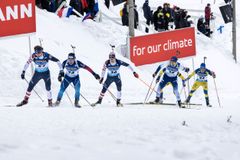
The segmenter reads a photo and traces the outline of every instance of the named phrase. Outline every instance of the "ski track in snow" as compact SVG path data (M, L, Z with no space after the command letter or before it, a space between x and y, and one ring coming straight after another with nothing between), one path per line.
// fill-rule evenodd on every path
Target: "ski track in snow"
M215 33L212 40L196 33L197 47L197 56L194 60L196 69L203 60L203 56L207 56L207 67L215 71L217 76L216 80L220 98L223 108L219 108L213 81L209 76L209 96L214 108L208 108L204 105L196 109L180 109L176 106L132 105L126 105L121 108L115 107L115 103L109 94L104 97L103 104L92 108L81 98L80 103L83 107L78 109L71 106L68 99L64 96L60 107L52 108L46 108L47 102L42 103L33 92L28 105L21 108L8 107L4 105L13 105L22 100L26 90L27 84L20 79L22 68L29 56L27 37L18 37L14 39L1 39L0 44L0 81L1 85L0 96L0 160L37 160L48 159L55 160L75 159L94 160L98 159L111 160L133 159L146 160L157 160L161 159L172 160L240 160L240 149L240 118L239 114L240 94L240 87L237 85L240 77L239 63L235 64L232 60L230 41L230 36L231 25L225 25L225 32L221 35ZM67 19L60 19L55 15L37 9L37 33L31 37L32 45L39 44L39 38L43 38L43 46L46 51L58 57L62 61L66 59L68 53L72 51L71 44L76 46L77 58L91 67L98 73L100 73L104 62L107 58L110 51L109 43L124 44L128 28L119 26L104 18L102 23L96 23L89 21L82 22L74 16ZM148 88L142 84L139 80L135 79L129 69L121 67L121 76L123 83L122 99L123 103L144 101ZM87 71L80 69L81 92L91 103L96 101L102 87ZM139 67L135 69L143 80L150 84L152 79L151 75L159 64L153 64ZM54 100L60 87L57 81L58 69L56 63L50 63L53 96ZM196 1L179 1L169 0L168 2L178 5L183 8L191 7L197 9L204 8L206 1L201 5ZM118 17L121 5L112 8L108 12L102 1L98 1L103 12L108 15ZM171 87L165 87L164 92L165 102L176 102ZM200 88L191 99L193 103L204 103L204 96ZM46 99L44 83L40 82L35 88L42 97ZM191 66L193 59L183 59L179 61L187 66ZM72 100L74 95L74 89L70 87L67 90ZM163 3L150 0L150 6L160 5ZM116 95L116 88L113 84L109 89ZM30 66L26 74L28 80L31 76ZM144 0L137 0L138 7L142 6ZM130 62L118 53L117 57L125 61ZM215 12L219 13L218 5L213 7ZM222 25L222 21L217 17L217 23ZM137 30L136 35L144 34ZM185 99L184 92L180 98ZM150 99L154 100L155 92ZM190 81L191 86L193 82L193 77Z

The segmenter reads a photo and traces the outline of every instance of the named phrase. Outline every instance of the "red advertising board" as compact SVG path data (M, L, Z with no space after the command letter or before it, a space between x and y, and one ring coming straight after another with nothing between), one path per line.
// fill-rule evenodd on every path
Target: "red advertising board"
M35 0L0 0L0 37L10 36L19 34L23 34L36 32L36 24L35 5Z
M130 38L130 58L133 63L137 66L159 62L165 61L170 59L172 56L176 56L179 58L192 56L196 55L195 38L195 31L194 27L189 27L191 28L187 28L176 30L164 32L148 35Z

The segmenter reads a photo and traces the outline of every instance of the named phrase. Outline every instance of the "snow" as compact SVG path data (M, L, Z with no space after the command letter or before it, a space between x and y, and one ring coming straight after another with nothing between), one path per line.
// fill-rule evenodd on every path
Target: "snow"
M195 69L203 61L203 57L207 55L207 67L215 71L217 76L216 81L221 103L224 108L219 108L213 79L209 76L209 95L212 108L207 108L204 104L204 98L201 88L196 92L192 99L193 103L202 103L203 106L192 109L180 109L175 106L165 106L159 107L155 106L127 105L121 108L115 107L115 103L109 94L104 97L103 104L94 108L88 106L86 102L81 98L82 109L73 108L65 94L61 105L57 108L47 108L47 102L42 103L33 92L27 107L17 108L3 106L15 104L22 100L27 86L26 82L19 78L24 65L29 56L28 45L28 37L19 37L0 40L0 81L1 85L0 96L0 160L30 160L55 159L59 160L70 159L80 159L89 160L104 159L109 160L136 159L143 160L147 159L154 160L160 159L177 160L226 160L238 160L240 156L239 150L240 146L240 118L239 114L240 94L239 80L240 76L240 65L232 60L230 39L231 24L225 26L225 32L221 35L216 33L211 40L201 35L197 35L197 55L194 59ZM127 28L120 26L105 19L100 23L89 21L82 22L74 16L67 19L59 19L56 15L37 9L37 33L31 36L32 46L39 44L39 38L43 39L43 45L45 50L57 57L62 61L66 59L68 53L72 51L71 44L76 46L77 58L91 67L98 73L101 73L101 68L110 51L109 43L124 44L126 39ZM121 76L123 83L122 102L143 102L148 88L133 76L129 69L122 67ZM81 92L91 103L96 101L102 87L86 70L80 70L81 82ZM143 80L150 84L152 79L151 75L159 64L154 64L134 68ZM57 64L50 63L53 97L56 98L59 87L57 80L58 70ZM187 8L199 9L199 5L206 6L199 1L179 1L169 0L168 2L177 4ZM118 16L118 9L122 6L112 7L108 12L101 1L100 5L104 13L110 16ZM167 102L176 102L170 86L163 91ZM40 82L35 89L46 100L44 83ZM192 59L181 59L180 62L187 66L192 66ZM67 90L73 101L74 90L70 87ZM214 11L219 12L217 8L223 2L217 1ZM221 17L217 17L216 24L223 24ZM31 76L31 68L29 68L26 76L28 80ZM150 6L159 5L156 1L150 0ZM112 85L109 89L115 94L117 89ZM118 54L117 57L127 62L131 62ZM144 0L138 0L136 5L141 6ZM145 34L138 30L137 35ZM150 100L154 100L154 92ZM180 96L185 99L183 92Z

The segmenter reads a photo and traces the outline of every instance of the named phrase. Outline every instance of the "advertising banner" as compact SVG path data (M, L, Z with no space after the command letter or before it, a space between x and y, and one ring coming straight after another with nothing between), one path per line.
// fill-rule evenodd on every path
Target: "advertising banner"
M194 56L196 55L195 38L195 31L194 27L189 27L191 28L187 28L170 31L154 34L136 37L131 38L130 41L130 60L137 66L159 62L165 61L170 59L172 56L176 56L179 58L185 57Z
M0 0L0 37L11 36L21 34L33 33L36 32L36 24L35 5L35 0Z

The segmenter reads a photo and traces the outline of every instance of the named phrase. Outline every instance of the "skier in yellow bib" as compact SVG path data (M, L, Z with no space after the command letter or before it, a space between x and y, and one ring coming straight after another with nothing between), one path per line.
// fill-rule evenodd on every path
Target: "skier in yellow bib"
M197 76L197 78L194 84L193 85L188 97L187 98L185 102L188 104L189 102L190 104L190 100L194 92L201 86L203 89L204 94L205 96L206 104L208 107L212 107L209 102L208 89L208 83L207 76L210 75L214 78L216 78L216 76L214 72L209 70L208 68L207 70L205 63L203 63L199 66L201 67L197 69L188 76L185 80L186 81L190 79L190 78L196 74Z

